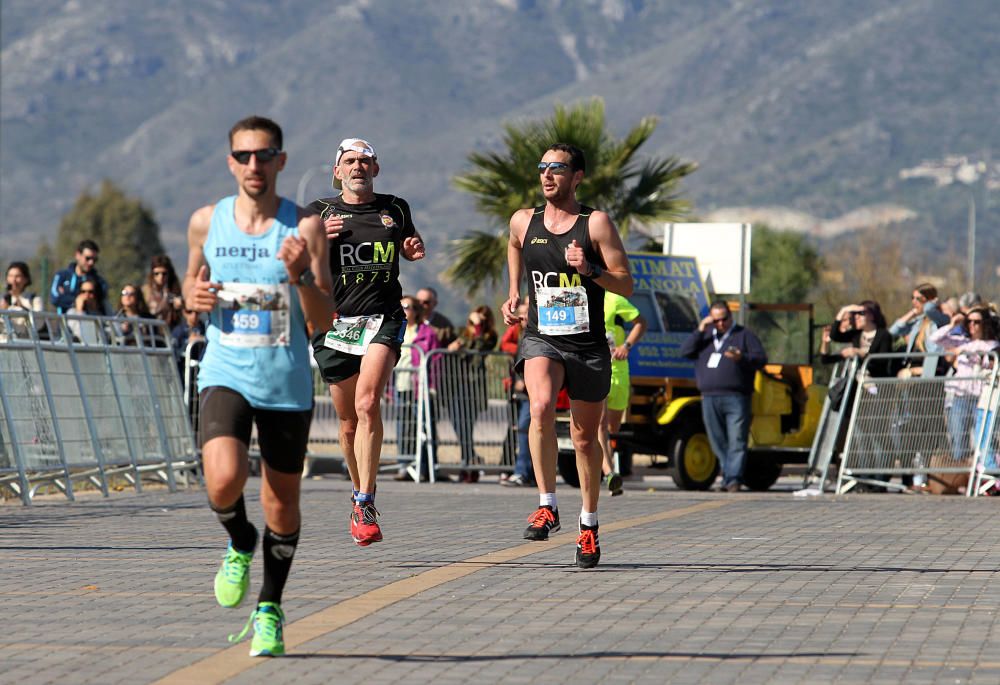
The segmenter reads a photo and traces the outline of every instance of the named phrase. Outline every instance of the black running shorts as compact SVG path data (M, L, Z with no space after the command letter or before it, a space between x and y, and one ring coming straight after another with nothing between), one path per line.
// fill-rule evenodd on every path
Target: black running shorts
M249 447L252 425L256 421L259 446L262 460L271 468L281 473L296 474L302 472L313 410L293 411L261 409L252 407L243 396L232 389L220 386L210 386L201 392L199 398L199 444L203 447L210 440L217 437L234 437Z
M324 346L326 331L313 335L312 342L315 360L320 370L323 380L328 384L338 383L359 373L363 355L356 355L328 348ZM380 344L390 347L393 351L398 362L406 325L406 318L397 320L386 317L370 344Z
M515 364L515 369L523 375L525 360L537 357L543 357L559 361L563 364L565 371L564 385L571 399L592 402L601 402L609 395L611 381L611 365L610 352L607 345L595 346L572 351L558 349L540 336L526 333L521 343L519 356Z

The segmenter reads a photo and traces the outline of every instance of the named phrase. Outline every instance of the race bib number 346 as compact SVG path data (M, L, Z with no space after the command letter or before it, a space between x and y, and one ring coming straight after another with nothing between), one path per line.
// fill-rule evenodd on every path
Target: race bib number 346
M590 331L587 293L583 285L573 287L540 287L535 290L537 306L539 332L546 335L571 335Z
M367 350L369 344L381 327L384 315L370 316L341 317L333 321L332 326L326 335L324 342L324 347L355 355L363 355Z

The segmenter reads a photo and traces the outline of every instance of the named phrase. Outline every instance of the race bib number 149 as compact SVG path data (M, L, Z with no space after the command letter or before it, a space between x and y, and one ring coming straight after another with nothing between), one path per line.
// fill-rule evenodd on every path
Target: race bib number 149
M590 331L587 293L583 285L573 287L540 287L535 290L537 306L539 332L546 335L570 335Z

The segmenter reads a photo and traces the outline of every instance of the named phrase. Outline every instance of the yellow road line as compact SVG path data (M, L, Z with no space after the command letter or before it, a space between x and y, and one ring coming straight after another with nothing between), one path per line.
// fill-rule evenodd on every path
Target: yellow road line
M565 533L551 537L547 542L532 542L460 561L406 578L343 601L287 625L284 632L286 649L291 650L298 646L344 627L402 600L408 599L422 592L469 575L483 569L576 542L577 533ZM206 658L172 673L157 681L154 685L205 685L223 682L268 660L248 657L249 647L244 643L221 650ZM681 517L726 506L732 501L709 501L671 510L602 525L601 530L605 533Z

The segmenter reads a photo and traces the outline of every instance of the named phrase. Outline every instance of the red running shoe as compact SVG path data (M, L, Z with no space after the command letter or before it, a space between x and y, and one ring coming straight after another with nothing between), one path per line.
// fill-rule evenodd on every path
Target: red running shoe
M365 546L383 539L382 533L377 521L379 513L372 502L368 502L361 504L355 502L351 516L351 534L354 542L360 546Z

